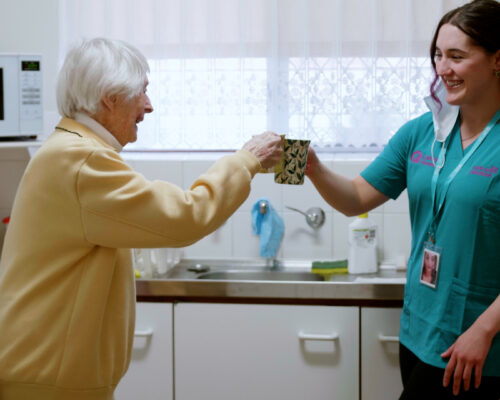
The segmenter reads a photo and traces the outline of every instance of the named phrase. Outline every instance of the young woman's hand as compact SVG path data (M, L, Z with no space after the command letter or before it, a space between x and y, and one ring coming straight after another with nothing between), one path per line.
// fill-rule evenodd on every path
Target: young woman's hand
M306 176L311 176L317 168L320 162L314 150L311 146L309 146L308 151L308 153L306 165Z
M478 388L480 384L482 375L482 369L491 345L492 339L486 330L477 324L473 324L470 328L460 335L453 345L448 348L445 352L441 354L441 358L449 358L449 360L443 378L443 386L447 387L453 377L453 392L456 396L460 391L462 380L464 390L469 391L472 378L474 379L474 387Z

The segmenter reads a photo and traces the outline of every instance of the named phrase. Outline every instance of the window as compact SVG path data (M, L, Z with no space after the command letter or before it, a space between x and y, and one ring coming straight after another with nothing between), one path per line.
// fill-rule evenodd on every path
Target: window
M278 78L270 76L268 59L260 58L239 59L231 58L174 60L148 60L151 68L149 94L156 112L147 116L140 126L139 141L129 145L128 149L187 150L192 149L219 150L239 148L252 135L266 130L270 119L279 118L287 136L311 139L317 147L339 151L378 151L404 122L427 111L422 98L427 95L432 75L429 59L425 57L406 58L398 57L373 58L360 57L339 59L325 58L291 58ZM283 85L277 87L279 101L273 114L271 107L273 94L269 89L272 78Z
M291 137L311 139L316 147L330 151L379 151L403 123L427 111L422 98L427 95L432 77L428 49L435 25L444 12L462 4L465 0L148 0L139 2L111 0L99 1L67 0L61 2L61 48L65 49L79 37L106 36L128 41L140 49L148 58L151 70L148 93L155 109L139 126L139 141L126 147L130 150L221 150L238 148L254 134L270 129Z

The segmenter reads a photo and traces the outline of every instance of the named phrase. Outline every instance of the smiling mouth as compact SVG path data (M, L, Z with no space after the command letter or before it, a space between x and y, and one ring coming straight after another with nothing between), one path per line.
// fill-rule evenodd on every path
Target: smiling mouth
M446 85L450 88L455 88L461 85L464 82L461 80L445 80Z

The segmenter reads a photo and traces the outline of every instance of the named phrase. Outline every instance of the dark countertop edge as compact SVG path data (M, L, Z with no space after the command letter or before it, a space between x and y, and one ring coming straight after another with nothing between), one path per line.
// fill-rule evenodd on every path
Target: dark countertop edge
M311 282L272 282L266 281L254 282L236 282L177 280L137 280L136 285L136 293L137 301L144 302L197 302L220 303L271 304L333 305L372 306L390 306L399 307L403 305L404 289L404 284L367 284L328 282L315 283Z
M272 298L250 297L216 297L174 296L138 295L136 298L137 302L173 303L189 302L204 303L250 304L285 305L316 305L339 306L374 307L380 307L399 308L403 306L403 300L391 299L330 299L326 298L320 299L288 298Z

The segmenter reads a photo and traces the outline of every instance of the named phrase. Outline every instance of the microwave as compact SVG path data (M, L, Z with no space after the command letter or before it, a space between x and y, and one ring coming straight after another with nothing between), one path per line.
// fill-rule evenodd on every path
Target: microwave
M0 140L4 139L24 137L33 138L42 133L43 123L42 86L42 64L40 55L20 54L10 54L0 53Z

